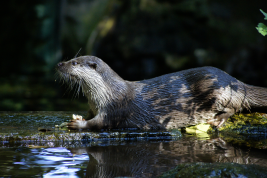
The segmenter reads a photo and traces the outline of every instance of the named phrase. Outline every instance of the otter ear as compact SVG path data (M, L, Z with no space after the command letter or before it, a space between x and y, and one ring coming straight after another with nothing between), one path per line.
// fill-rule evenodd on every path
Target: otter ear
M92 61L88 62L87 61L88 66L94 69L95 71L97 67L97 64L94 62L90 62Z

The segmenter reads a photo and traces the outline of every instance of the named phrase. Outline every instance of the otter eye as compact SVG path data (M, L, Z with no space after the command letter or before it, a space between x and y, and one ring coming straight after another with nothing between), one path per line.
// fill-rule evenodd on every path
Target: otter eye
M77 65L77 63L78 62L74 61L72 63L73 66Z

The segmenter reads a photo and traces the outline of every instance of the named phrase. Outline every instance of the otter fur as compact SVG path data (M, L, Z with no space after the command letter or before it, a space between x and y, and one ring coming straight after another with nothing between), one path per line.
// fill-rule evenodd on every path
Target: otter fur
M123 79L110 68L105 62L98 58L93 56L81 56L66 62L60 62L57 66L57 71L61 79L68 83L72 86L76 84L88 99L90 120L84 120L80 119L74 120L67 125L72 129L114 129L127 128L150 129L166 129L179 128L202 123L208 123L214 126L219 127L232 115L245 109L249 110L254 107L267 107L267 89L246 84L229 75L222 70L212 67L205 67L195 68L165 75L151 79L131 82Z

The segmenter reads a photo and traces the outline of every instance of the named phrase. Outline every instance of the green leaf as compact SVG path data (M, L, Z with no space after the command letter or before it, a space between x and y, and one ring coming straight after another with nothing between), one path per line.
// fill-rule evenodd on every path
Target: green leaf
M257 28L256 26L256 28L258 31L260 33L264 36L267 35L267 26L262 23L259 23Z
M264 20L267 20L267 13L266 13L262 10L260 8L260 10L263 14L265 16Z

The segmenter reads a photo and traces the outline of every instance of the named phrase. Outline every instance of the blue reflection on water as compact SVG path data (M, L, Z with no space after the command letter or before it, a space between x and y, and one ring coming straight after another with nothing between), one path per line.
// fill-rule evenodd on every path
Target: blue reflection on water
M37 149L32 149L33 154L34 153L39 153L37 156L36 154L37 160L33 162L37 163L36 164L40 165L44 168L45 167L49 168L53 167L53 169L51 169L46 173L45 173L43 177L67 177L65 176L72 177L77 177L76 172L80 171L82 167L86 166L88 163L89 157L87 153L84 153L80 155L73 155L70 151L63 147L57 147L55 148L46 148L41 150Z

